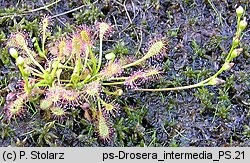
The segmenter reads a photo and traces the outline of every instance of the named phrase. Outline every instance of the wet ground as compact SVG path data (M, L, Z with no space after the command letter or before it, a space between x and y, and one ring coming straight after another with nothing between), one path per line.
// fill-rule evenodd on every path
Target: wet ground
M132 58L146 52L151 40L163 38L167 41L164 57L144 63L162 68L162 75L157 79L139 87L144 88L159 88L193 84L209 77L217 71L224 62L225 57L230 48L232 38L236 29L236 17L235 10L239 4L246 8L245 15L249 21L250 16L249 1L213 1L201 0L165 1L161 0L143 1L79 1L64 1L31 13L25 11L41 7L52 2L48 1L12 1L0 1L0 74L1 84L0 88L1 100L0 146L134 146L250 146L250 67L249 42L250 38L249 27L245 30L241 44L244 49L243 53L234 60L235 66L230 70L218 76L227 82L221 85L179 91L161 92L138 92L127 89L119 101L121 107L118 115L111 118L115 132L110 142L102 143L97 137L93 129L93 125L83 120L77 120L73 118L65 124L58 124L48 129L42 126L46 123L40 119L39 114L34 114L31 109L24 118L13 121L9 124L5 121L2 109L6 100L6 95L14 89L16 81L20 76L12 60L7 54L4 43L12 31L25 30L31 35L38 35L41 15L55 16L53 26L59 25L65 33L71 30L71 25L78 25L85 24L92 27L96 21L104 21L113 25L114 31L104 48L107 52L110 48L120 56ZM61 15L56 15L81 6L77 10ZM56 33L58 28L50 29ZM24 16L17 16L24 13Z

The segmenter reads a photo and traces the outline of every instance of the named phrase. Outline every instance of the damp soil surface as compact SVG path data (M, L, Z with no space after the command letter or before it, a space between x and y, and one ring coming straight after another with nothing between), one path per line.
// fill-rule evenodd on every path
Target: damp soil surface
M173 147L180 146L207 146L250 146L250 30L249 26L245 29L240 45L243 49L242 54L233 60L234 66L229 70L220 74L219 78L225 80L224 84L184 90L163 92L140 92L123 86L124 93L118 100L120 108L117 114L109 117L113 131L110 141L103 141L98 138L98 133L94 130L95 126L86 120L70 118L70 120L58 123L51 127L49 121L44 121L36 106L31 105L24 115L15 120L7 121L4 109L5 104L11 101L11 96L6 96L17 89L17 82L21 77L13 59L8 55L5 43L12 32L19 31L25 31L30 37L39 35L39 24L44 15L54 17L50 31L59 35L72 31L72 26L80 26L84 24L94 29L94 25L98 22L103 21L112 25L113 29L112 36L105 42L104 51L114 51L118 57L124 57L130 59L141 57L155 40L164 39L166 43L165 48L161 57L148 60L144 65L157 67L161 70L161 74L144 84L137 83L139 88L158 88L182 86L196 83L213 75L221 67L230 48L237 24L235 9L240 5L246 9L245 15L246 19L250 19L249 1L182 0L178 1L157 0L141 1L115 1L111 0L103 1L80 1L76 0L70 1L63 0L51 5L54 1L46 0L29 1L24 0L14 1L0 0L0 101L0 146L169 146ZM130 74L133 69L123 73Z

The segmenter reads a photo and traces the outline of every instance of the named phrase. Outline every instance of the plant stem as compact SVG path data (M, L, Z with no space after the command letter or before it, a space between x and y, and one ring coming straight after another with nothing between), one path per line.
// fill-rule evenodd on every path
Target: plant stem
M36 61L30 52L28 48L29 47L25 47L25 50L34 64L39 67L42 72L45 73L45 71L43 67Z
M101 111L101 107L100 98L98 98L98 111Z
M24 89L29 95L31 92L31 90L29 86L29 82L27 74L25 74L25 72L23 68L23 66L18 66L19 69L22 75L24 81L25 81Z
M145 60L144 56L143 58L142 58L138 60L136 60L136 61L126 65L122 66L123 69L133 66L140 64L141 62Z
M35 71L33 72L32 73L36 72L34 73L41 75L43 75L42 72L38 71L38 70L28 66L26 67L32 71Z
M102 47L103 37L100 37L100 43L99 56L98 67L97 65L96 74L100 69L102 61Z
M96 67L97 69L96 64L96 60L95 56L94 56L92 51L90 47L91 46L88 46L89 50L89 54L91 58L91 62L93 63L93 68L92 69L88 66L91 72L95 73L96 73ZM92 70L93 71L91 71L91 70Z
M74 68L70 66L63 65L59 65L59 68L62 68L74 70Z
M226 58L225 62L229 62L233 59L231 59L231 54L236 47L237 46L232 45L232 46Z
M124 82L114 82L110 83L102 83L102 85L117 85L124 84Z
M43 78L43 75L33 72L32 73L33 75L39 77L39 78Z
M60 61L61 57L60 59L60 56L56 62L55 66L52 70L50 74L50 78L48 82L50 84L51 86L51 84L54 80L54 76L55 76L57 68L58 68Z
M217 77L218 75L224 71L222 67L221 66L220 70L219 70L212 76L198 83L190 85L177 87L167 88L150 89L134 89L137 91L149 91L154 92L167 91L171 91L180 90L194 88L202 86L205 86L207 82L208 82L212 79Z
M46 35L45 31L43 31L42 44L42 51L44 57L45 55L45 47ZM44 30L46 30L45 28Z
M85 54L85 58L83 68L82 72L83 71L86 69L87 65L88 57L90 50L89 44L87 47L88 49L88 53Z
M129 77L117 77L113 78L110 78L109 81L112 80L125 80Z

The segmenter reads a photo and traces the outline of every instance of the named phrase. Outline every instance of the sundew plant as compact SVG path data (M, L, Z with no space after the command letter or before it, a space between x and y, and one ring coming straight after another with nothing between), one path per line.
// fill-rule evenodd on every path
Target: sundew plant
M85 114L81 115L90 123L93 123L100 139L104 141L109 141L113 132L112 123L109 116L115 116L121 107L116 100L122 95L124 90L145 91L171 91L220 84L225 81L218 78L218 75L234 66L233 59L239 55L243 49L239 48L242 32L247 26L246 18L241 19L244 12L243 7L238 7L236 11L237 15L237 29L230 49L223 65L214 75L196 84L172 88L145 89L140 87L140 83L146 83L162 76L161 67L145 66L136 71L132 68L143 64L148 58L155 58L163 54L168 40L160 39L153 40L146 52L141 58L129 62L124 58L118 58L115 53L103 53L103 44L112 31L112 26L104 22L100 22L95 25L96 33L84 25L77 27L73 33L69 33L65 36L56 41L48 41L47 37L53 34L47 29L53 20L49 17L45 17L42 22L41 29L41 33L39 37L30 38L23 32L18 31L11 34L6 44L10 54L15 60L15 62L22 76L22 80L17 84L19 88L17 92L10 92L7 97L12 99L4 105L5 118L10 121L20 118L28 111L25 103L32 102L36 104L36 108L44 121L55 121L62 123L73 114L75 110L80 110ZM129 67L133 71L129 76L125 73Z

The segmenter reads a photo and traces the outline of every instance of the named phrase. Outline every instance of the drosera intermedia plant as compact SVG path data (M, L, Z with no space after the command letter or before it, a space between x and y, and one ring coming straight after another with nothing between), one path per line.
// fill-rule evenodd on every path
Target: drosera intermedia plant
M154 40L143 57L128 63L113 53L107 53L104 58L103 45L106 38L112 31L112 26L102 21L95 26L98 31L98 37L94 37L89 27L85 26L77 27L74 33L72 33L56 41L50 41L46 39L51 33L47 29L52 21L50 17L44 17L41 28L41 38L37 37L32 39L33 46L29 45L30 39L22 32L13 33L8 40L7 45L10 55L14 58L22 76L23 82L19 92L15 93L16 98L11 102L7 103L4 108L8 120L19 117L26 112L24 103L31 101L36 101L39 106L39 111L45 113L44 120L57 121L62 123L69 118L74 110L78 109L84 112L83 116L90 122L94 124L100 139L104 141L110 140L111 136L114 131L111 121L111 116L115 116L119 110L119 106L115 99L123 94L123 89L120 85L126 86L133 90L140 91L163 91L178 90L219 84L225 82L217 76L233 66L232 60L240 54L242 50L239 46L242 32L246 27L246 19L241 20L244 10L240 6L237 10L237 30L230 50L221 69L212 76L196 84L181 87L156 89L143 89L139 88L139 84L152 80L157 77L159 77L162 73L159 67L145 66L142 68L130 68L140 65L148 59L160 54L164 52L164 48L167 40L161 39ZM129 76L122 72L129 68L132 72ZM99 51L95 52L96 45L98 45Z
M15 93L16 99L5 105L4 109L8 120L19 117L25 113L25 103L29 101L36 101L39 106L39 111L46 115L45 119L57 120L58 122L62 122L69 117L71 112L76 109L83 110L85 115L89 114L87 120L94 123L100 139L104 141L109 140L113 132L112 124L110 121L110 116L115 116L119 110L119 106L114 98L122 95L123 91L117 84L122 84L129 85L132 89L138 79L144 80L148 79L159 74L159 70L155 68L149 68L146 70L141 70L128 77L122 76L125 69L139 64L151 57L160 53L166 43L162 40L155 41L149 49L145 56L131 63L125 63L122 59L118 59L114 53L109 53L103 56L102 44L112 30L111 26L105 22L101 22L96 25L99 37L97 39L92 35L91 30L86 26L78 27L75 32L70 34L66 37L62 38L55 42L47 40L47 36L52 34L47 29L52 20L48 17L44 17L42 24L41 38L36 37L30 40L23 32L16 32L11 35L7 43L7 47L11 56L15 59L16 64L22 76L23 83L20 87L19 91ZM94 51L94 44L99 44L99 54ZM33 42L33 47L28 43ZM123 81L116 82L118 79ZM104 57L106 61L104 64Z

